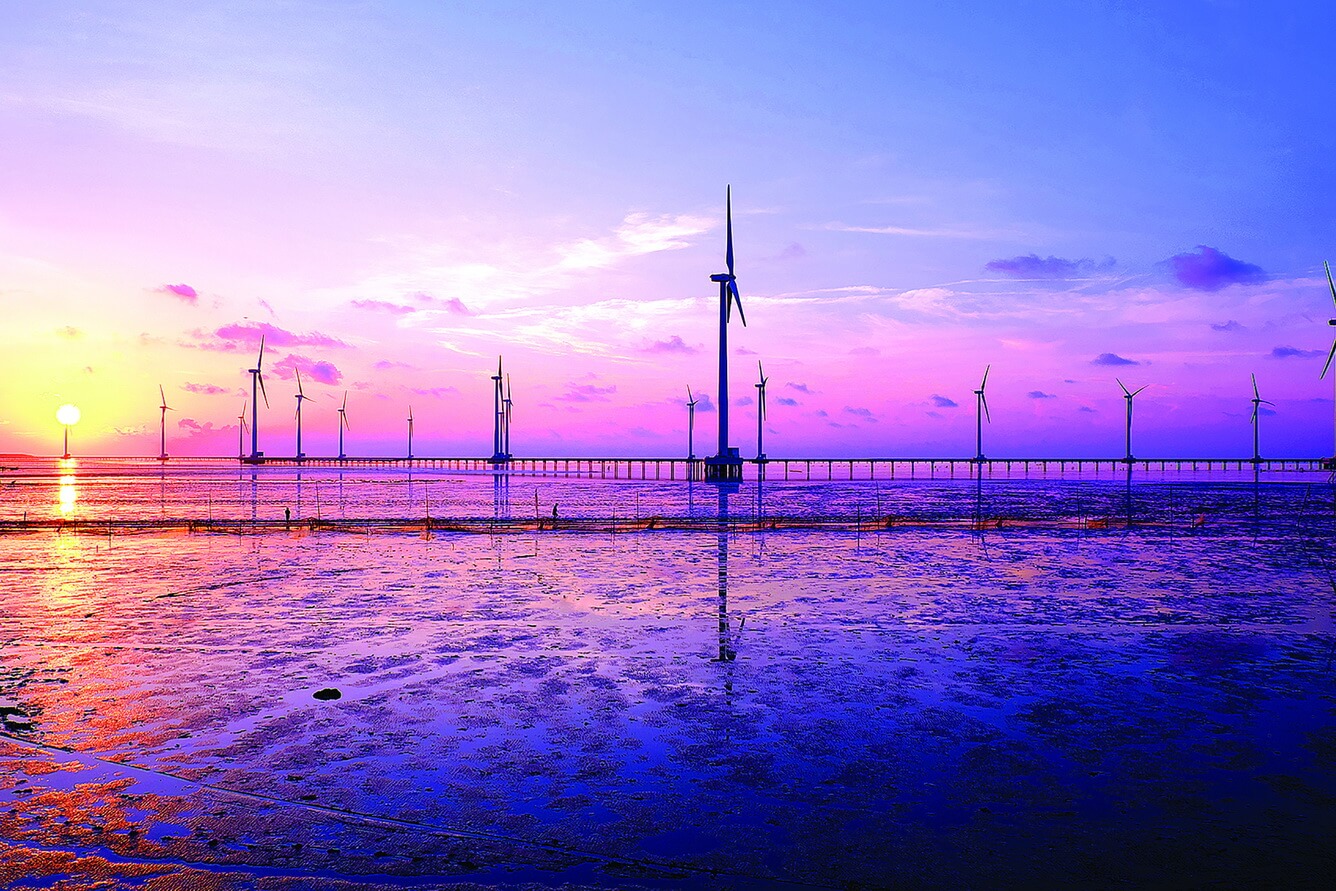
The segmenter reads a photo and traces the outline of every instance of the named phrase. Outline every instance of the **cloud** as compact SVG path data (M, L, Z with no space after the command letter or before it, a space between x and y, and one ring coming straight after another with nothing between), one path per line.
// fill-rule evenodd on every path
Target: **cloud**
M758 352L745 347L738 347L735 351L735 355L750 356L759 355Z
M338 339L317 331L302 333L289 331L268 323L250 321L222 326L209 335L197 329L191 332L194 342L186 341L183 345L209 350L226 351L256 348L261 338L265 338L266 346L315 346L331 348L344 348L349 345Z
M1278 359L1295 358L1307 358L1318 357L1324 355L1323 350L1305 350L1289 346L1276 346L1271 352L1271 356Z
M1259 266L1233 258L1214 248L1204 245L1197 245L1196 253L1188 252L1175 255L1167 261L1172 268L1174 277L1180 284L1193 289L1205 291L1215 291L1232 284L1258 284L1268 280L1265 271Z
M188 382L181 386L181 389L187 392L205 395L222 395L232 392L230 389L212 384L204 384Z
M842 409L844 413L853 416L872 422L877 422L877 419L869 408L861 407L854 407L846 406Z
M849 355L862 356L876 356L880 355L880 351L876 348L864 346L862 347L857 347L849 350Z
M404 304L397 304L382 300L369 299L367 300L354 300L350 303L353 308L376 312L382 312L397 315L401 315L418 311L418 307Z
M985 270L1016 278L1035 279L1067 279L1101 269L1110 269L1114 264L1113 258L1109 258L1099 263L1087 258L1072 260L1050 255L1044 259L1033 253L1009 258L1001 258L990 261L985 265Z
M607 268L623 258L688 247L690 238L708 231L714 224L714 220L683 215L669 215L654 217L644 213L630 213L625 218L612 237L598 239L585 239L566 245L559 250L561 257L559 268L577 270Z
M1031 399L1050 399L1057 398L1055 394L1047 393L1041 390L1032 390L1027 393L1027 397Z
M1244 330L1244 326L1237 321L1232 319L1222 323L1212 323L1210 327L1214 330L1222 332L1232 332Z
M790 242L774 259L778 261L787 261L799 259L807 256L807 250L800 244L796 242Z
M1101 354L1091 361L1091 364L1105 366L1130 366L1141 365L1138 361L1125 358L1117 354L1105 352Z
M398 368L407 369L412 369L415 367L405 362L391 360L379 360L373 364L373 368L380 370L386 370Z
M785 387L794 391L809 395L815 395L816 391L812 390L806 383L790 382L786 382Z
M652 354L695 354L700 352L699 348L688 345L676 334L663 341L657 341L641 349L641 352Z
M601 387L594 384L577 384L571 383L566 392L554 398L559 401L582 403L598 401L604 402L610 401L609 397L617 391L616 385ZM698 405L697 410L707 410ZM702 397L703 402L709 397Z
M416 292L413 297L418 303L426 308L441 310L457 315L472 316L477 314L470 309L457 297L441 299L425 292Z
M273 373L283 380L294 380L297 370L306 373L302 376L308 380L335 386L342 381L342 374L337 367L328 361L312 359L308 357L294 354L289 354L272 365Z
M444 387L420 388L410 388L410 392L417 394L439 399L445 396L459 393L458 388L451 386L442 386Z
M229 428L218 428L211 422L206 422L201 424L190 418L180 418L177 423L178 429L189 432L192 436L205 435Z
M155 289L156 292L171 296L191 305L197 304L198 298L198 293L195 288L187 284L182 283L180 284L165 284Z
M797 400L787 397L779 397L777 400L778 404L786 406L797 406L800 404Z
M941 408L954 408L958 407L958 403L950 398L937 394L932 394L931 399L934 406Z
M717 408L708 394L700 393L696 393L695 397L697 401L696 412L716 412Z
M82 337L84 332L80 329L73 326L66 326L55 331L59 336L70 339L76 339Z
M1079 412L1086 413L1097 413L1097 410L1089 406L1080 406L1078 409Z

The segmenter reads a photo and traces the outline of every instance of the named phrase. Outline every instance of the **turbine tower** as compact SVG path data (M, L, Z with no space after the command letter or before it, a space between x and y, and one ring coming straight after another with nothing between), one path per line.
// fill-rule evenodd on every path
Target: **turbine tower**
M766 456L763 449L763 427L766 411L766 403L765 396L768 379L764 374L761 362L758 359L758 367L759 381L755 386L758 391L758 414L757 437L757 455L756 460L758 464L766 462Z
M1336 357L1336 339L1334 339L1333 344L1323 368L1320 379L1324 379L1328 369L1332 364L1333 358ZM1336 302L1336 283L1333 282L1329 264L1324 260L1324 266L1334 304ZM1336 326L1336 317L1328 321L1328 326ZM1332 460L1333 467L1336 467L1336 451ZM1336 380L1336 374L1333 379Z
M296 410L295 414L296 422L296 459L301 460L305 457L302 447L302 405L303 401L309 401L311 397L305 397L302 387L299 369L295 369L298 392L295 397L296 401Z
M726 191L726 257L727 273L712 274L710 280L719 283L719 323L718 454L706 459L706 478L721 481L735 481L741 479L742 462L737 449L728 447L728 372L727 327L731 317L731 307L736 303L742 323L746 327L745 315L736 282L731 217L731 185Z
M496 374L492 376L494 387L494 451L490 463L499 464L505 460L502 435L503 399L502 383L503 379L501 356L498 356L498 365Z
M161 461L165 461L169 458L165 448L165 416L167 411L174 409L167 405L165 399L165 393L160 383L160 393L161 401L160 408L161 412L160 427L160 454L157 458Z
M975 460L981 464L984 460L984 454L982 448L982 424L986 418L990 424L991 422L985 392L987 378L991 368L990 363L986 368L979 388L974 391L976 398L976 455Z
M414 427L414 423L412 411L410 403L408 410L407 425L407 457L410 461L413 458L412 443Z
M1133 460L1131 444L1131 438L1133 414L1133 400L1135 396L1144 390L1146 385L1134 391L1129 391L1120 379L1116 379L1124 394L1126 401L1126 450L1125 461L1130 465Z
M688 400L686 404L688 411L688 452L687 461L694 461L694 415L697 402L694 398L691 390L688 384L687 388L688 394Z
M250 461L254 463L260 463L263 455L258 449L258 407L259 397L263 396L266 408L269 406L264 388L262 372L262 363L265 339L262 334L256 366L248 371L252 377L252 384L251 405L252 409L251 424L251 447Z
M243 406L238 417L239 424L238 431L238 456L239 460L244 459L244 437L248 429L245 418L245 412L247 401L243 399Z
M1260 462L1259 435L1259 417L1261 405L1274 405L1274 403L1260 398L1255 374L1252 374L1252 383L1254 394L1252 401L1253 406L1251 420L1253 431L1254 454L1252 460L1255 464Z
M337 409L339 416L339 452L338 457L340 461L345 460L346 456L344 448L344 433L345 429L351 430L346 418L346 408L348 393L346 390L341 408Z

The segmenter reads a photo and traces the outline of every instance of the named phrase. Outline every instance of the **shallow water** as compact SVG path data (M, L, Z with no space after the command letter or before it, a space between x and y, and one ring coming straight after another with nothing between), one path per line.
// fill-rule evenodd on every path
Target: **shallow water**
M1336 864L1328 843L1336 823L1336 589L1330 568L1333 493L1325 478L1297 484L1134 483L1037 481L1011 483L811 484L744 486L726 497L729 516L877 513L919 518L1132 516L1131 525L1072 528L942 523L871 532L834 529L484 535L283 531L243 536L164 530L110 537L42 531L0 536L0 877L72 875L78 887L166 880L217 887L525 886L769 887L780 881L835 887L1152 883L1321 883ZM508 500L489 478L433 478L458 515L484 517L559 502L563 515L649 514L714 516L725 501L713 487L546 479L511 480ZM80 480L71 513L98 518L146 511L158 480L118 478L106 488ZM385 475L357 485L357 515L405 515L407 479ZM53 479L35 476L3 511L52 509ZM167 478L163 512L198 510L200 480ZM295 478L257 479L256 513L278 509Z

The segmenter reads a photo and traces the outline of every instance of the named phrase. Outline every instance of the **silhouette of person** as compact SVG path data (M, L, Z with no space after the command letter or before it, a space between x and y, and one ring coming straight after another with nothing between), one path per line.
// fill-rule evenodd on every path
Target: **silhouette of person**
M290 530L291 512L289 507L285 507L285 528Z
M558 516L558 509L556 504L554 503L552 511L552 518L557 520Z

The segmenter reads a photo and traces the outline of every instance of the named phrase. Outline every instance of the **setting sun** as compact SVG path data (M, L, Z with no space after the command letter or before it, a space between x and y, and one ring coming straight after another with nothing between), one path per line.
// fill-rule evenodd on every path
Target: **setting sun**
M59 423L66 426L71 426L77 424L81 417L80 409L75 405L67 403L59 407L56 413L56 417Z

